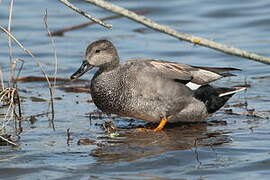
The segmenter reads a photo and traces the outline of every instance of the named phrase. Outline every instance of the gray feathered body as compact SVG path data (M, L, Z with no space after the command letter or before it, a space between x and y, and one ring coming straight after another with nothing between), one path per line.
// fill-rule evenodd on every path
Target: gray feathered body
M107 113L150 121L159 122L163 117L170 122L180 122L178 121L188 122L201 121L205 119L209 113L213 113L222 107L232 95L246 89L245 87L224 88L220 87L214 87L208 84L224 77L233 75L227 72L229 71L240 70L235 68L230 68L202 67L166 61L150 59L138 59L130 60L120 64L117 50L111 42L107 40L100 40L92 43L86 48L85 58L80 67L70 78L75 80L94 67L100 68L91 80L91 94L94 102L99 109ZM195 90L191 90L188 86L189 83L194 83L200 87Z
M163 76L163 74L151 67L152 65L146 60L130 60L113 68L104 70L100 69L98 70L92 79L91 84L91 92L92 98L97 107L104 112L111 114L117 114L121 116L131 117L144 120L158 122L164 117L168 118L169 122L188 121L188 122L195 121L202 121L207 115L207 111L204 103L193 97L193 91L191 90L182 83L174 79Z

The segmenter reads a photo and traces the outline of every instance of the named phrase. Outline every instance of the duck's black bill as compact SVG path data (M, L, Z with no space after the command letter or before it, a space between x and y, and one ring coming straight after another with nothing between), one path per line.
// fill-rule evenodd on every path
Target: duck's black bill
M81 76L88 71L94 67L94 66L89 64L87 61L83 61L82 65L80 67L70 78L72 80L79 78Z

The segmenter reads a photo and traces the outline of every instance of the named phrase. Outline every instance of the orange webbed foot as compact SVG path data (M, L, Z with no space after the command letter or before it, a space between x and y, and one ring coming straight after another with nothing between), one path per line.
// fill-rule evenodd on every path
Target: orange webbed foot
M168 120L166 118L162 118L158 126L154 129L140 128L135 129L140 132L158 132L162 131Z

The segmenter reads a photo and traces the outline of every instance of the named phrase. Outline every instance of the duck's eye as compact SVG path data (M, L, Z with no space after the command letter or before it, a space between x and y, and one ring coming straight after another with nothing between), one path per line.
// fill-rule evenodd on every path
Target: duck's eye
M94 52L97 53L98 53L102 50L98 49Z

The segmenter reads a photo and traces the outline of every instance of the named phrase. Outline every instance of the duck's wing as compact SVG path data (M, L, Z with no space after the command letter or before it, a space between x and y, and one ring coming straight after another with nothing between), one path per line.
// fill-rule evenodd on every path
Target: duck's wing
M226 68L206 67L192 66L190 65L172 62L156 60L144 60L143 62L148 66L149 70L160 74L164 77L169 79L173 79L181 82L185 84L189 82L191 82L195 83L199 85L205 85L226 76L231 76L232 74L226 72L230 71L239 70L241 69L231 68Z
M191 66L195 69L192 71L190 71L194 77L191 82L201 85L204 85L217 80L221 78L230 76L234 76L235 75L228 72L231 71L241 71L241 69L224 67L205 67Z

